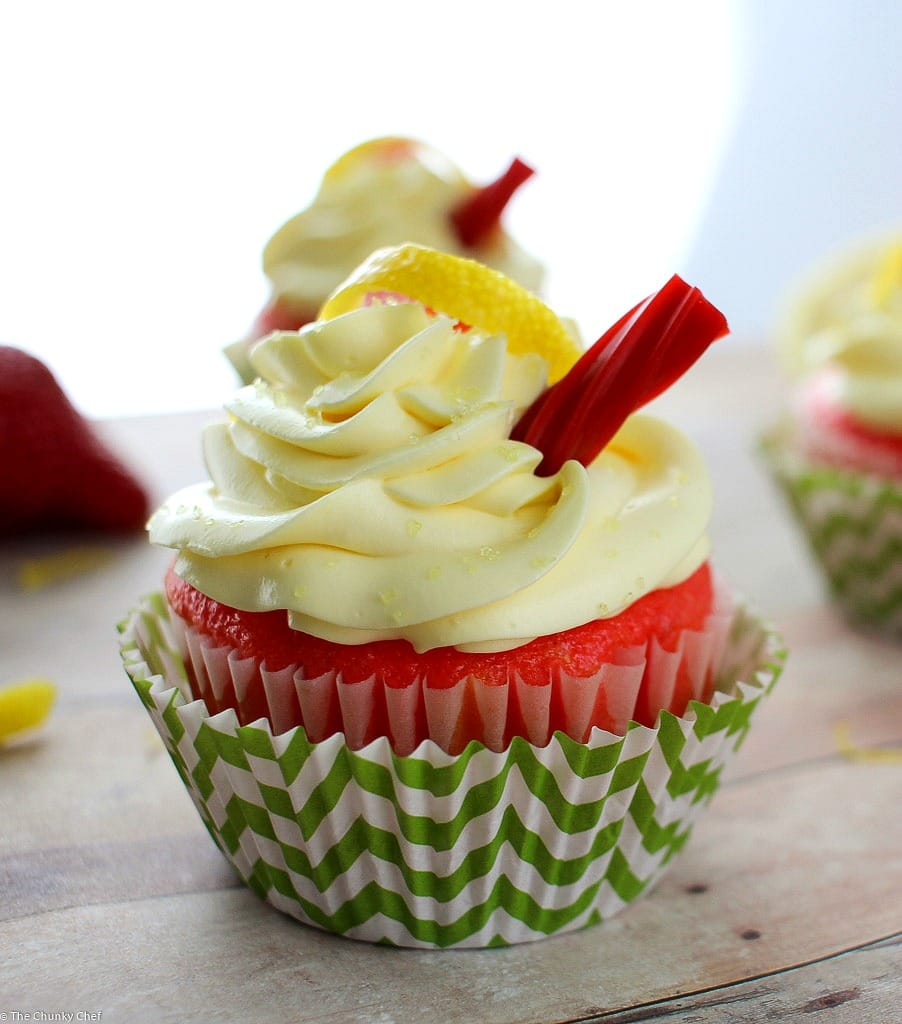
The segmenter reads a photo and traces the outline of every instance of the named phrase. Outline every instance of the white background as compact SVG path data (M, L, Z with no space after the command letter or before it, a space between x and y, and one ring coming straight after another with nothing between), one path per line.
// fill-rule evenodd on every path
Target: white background
M512 202L505 224L550 270L547 298L560 313L576 316L590 342L621 312L677 270L701 287L730 317L738 342L762 343L787 279L829 244L899 217L902 189L899 78L901 8L892 0L703 0L590 3L583 0L454 3L161 2L149 6L88 0L3 6L0 29L0 343L26 348L46 360L80 409L98 417L218 406L237 383L221 347L241 335L268 294L259 253L273 230L309 202L324 168L348 147L379 134L418 136L450 155L475 182L489 180L519 154L539 171Z

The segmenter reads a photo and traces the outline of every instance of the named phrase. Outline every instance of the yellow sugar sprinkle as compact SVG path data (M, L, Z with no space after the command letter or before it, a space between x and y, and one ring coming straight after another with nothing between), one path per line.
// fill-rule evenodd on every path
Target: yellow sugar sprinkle
M439 566L431 566L427 571L426 575L428 580L436 580L441 576L442 572L442 568Z
M866 748L854 744L851 738L851 730L848 721L839 721L834 724L833 732L835 745L841 755L851 761L862 763L902 764L902 748L897 747L887 748Z
M493 561L497 559L501 556L501 551L498 549L490 545L485 545L480 548L479 553L481 557L489 561Z
M53 554L23 561L19 565L17 577L18 583L22 590L29 592L38 591L55 583L97 570L110 563L115 557L112 549L84 546L71 548Z
M145 756L149 758L155 757L166 751L166 748L158 731L154 728L146 728L143 734L143 744Z
M875 304L883 309L887 307L894 292L902 288L902 241L890 246L878 262L872 284L872 293Z
M399 595L396 589L391 588L387 590L380 592L378 596L380 601L384 606L398 600Z
M0 688L0 744L13 739L38 727L48 718L56 696L56 686L46 679L30 678Z
M480 389L474 386L460 388L456 389L453 395L453 401L457 404L465 404L470 405L479 400L481 394Z
M423 524L421 521L410 519L406 525L406 532L411 538L416 536L422 528Z

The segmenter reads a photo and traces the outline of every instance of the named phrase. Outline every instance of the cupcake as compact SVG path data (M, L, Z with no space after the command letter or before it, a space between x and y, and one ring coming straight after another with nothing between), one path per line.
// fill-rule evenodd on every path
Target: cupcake
M902 522L897 511L902 507L902 239L898 236L866 243L816 269L791 302L779 339L781 359L793 384L790 410L766 440L764 448L775 477L786 496L837 604L852 620L895 634L902 632Z
M246 336L226 349L226 354L246 384L254 378L248 355L250 348L271 330L294 330L315 319L322 304L341 281L376 249L411 242L472 258L498 269L531 290L539 289L544 275L541 264L521 248L501 226L502 213L512 196L534 171L517 157L500 177L486 186L474 186L447 157L420 141L407 138L385 137L367 141L348 151L329 167L310 206L287 221L268 242L263 251L263 270L270 283L271 296Z
M122 626L124 663L215 841L251 889L300 921L359 939L420 947L479 947L527 941L599 922L648 889L680 848L778 673L781 657L775 636L743 608L711 570L707 532L712 489L700 453L676 429L636 410L673 382L727 326L717 310L678 277L627 314L584 353L554 312L508 278L473 261L408 244L374 254L329 300L317 320L297 332L273 332L251 352L257 379L226 404L229 420L206 430L203 447L211 480L173 495L150 520L150 540L177 551L162 594L147 597Z

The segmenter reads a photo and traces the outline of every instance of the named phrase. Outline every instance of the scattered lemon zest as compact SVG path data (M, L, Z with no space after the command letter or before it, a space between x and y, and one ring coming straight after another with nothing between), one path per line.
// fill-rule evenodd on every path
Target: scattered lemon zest
M515 354L537 353L548 362L550 382L560 379L582 354L577 342L556 314L535 295L503 274L476 261L410 243L377 250L340 285L326 301L319 313L319 319L327 320L357 309L368 293L379 291L398 292L454 319L488 333L504 333L510 351Z
M23 560L18 567L17 580L21 589L27 592L39 591L58 582L91 572L103 567L111 562L115 556L113 551L107 548L81 546L71 548L49 555Z
M48 680L39 678L30 678L0 687L0 744L37 728L48 718L56 697L56 686Z
M902 764L902 748L897 747L887 748L869 748L856 745L851 738L851 730L848 721L839 721L834 724L833 731L834 741L838 750L841 755L851 761L862 763L877 763Z

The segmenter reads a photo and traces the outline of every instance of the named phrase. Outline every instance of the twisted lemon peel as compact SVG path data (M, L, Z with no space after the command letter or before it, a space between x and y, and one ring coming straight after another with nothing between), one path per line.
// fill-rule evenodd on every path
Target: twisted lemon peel
M319 314L319 319L330 319L356 309L370 293L393 292L421 302L429 308L484 332L505 334L511 354L537 353L549 364L549 380L554 382L564 375L582 354L582 349L559 317L534 294L503 274L476 261L410 243L377 250L340 285L326 301Z

